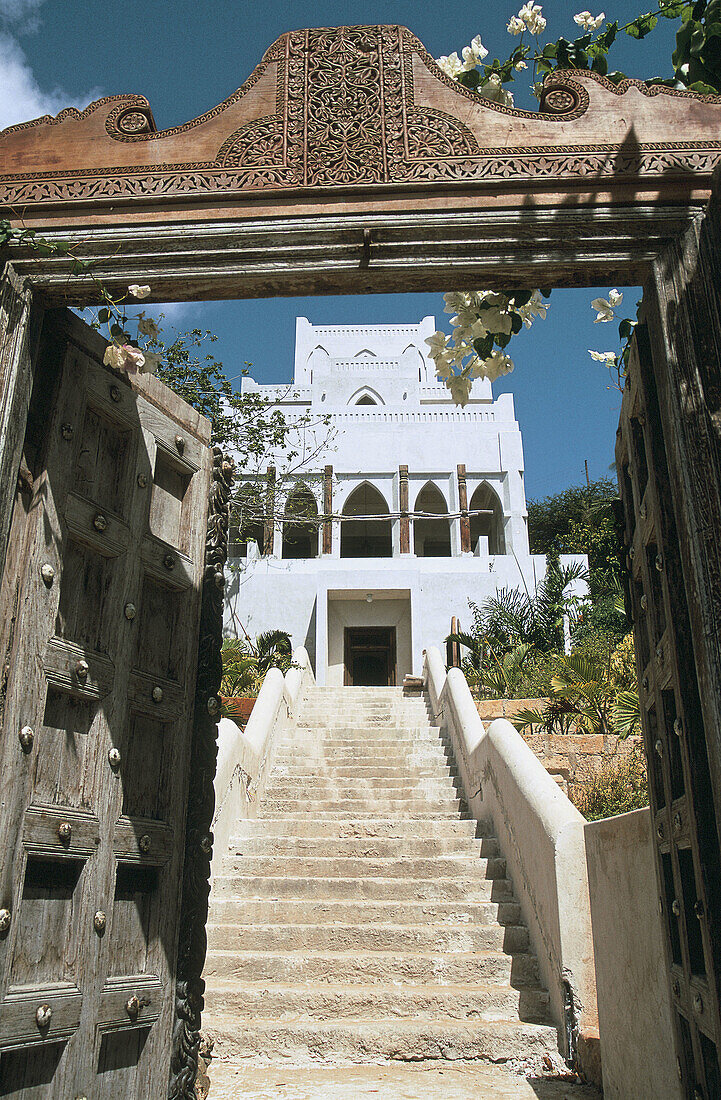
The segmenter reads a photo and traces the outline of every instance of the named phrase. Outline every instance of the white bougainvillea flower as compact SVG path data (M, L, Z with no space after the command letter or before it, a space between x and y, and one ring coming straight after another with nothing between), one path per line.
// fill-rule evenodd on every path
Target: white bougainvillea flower
M497 306L490 306L480 309L479 316L482 322L490 332L499 333L510 335L512 328L512 323L510 314L502 311Z
M145 364L145 354L139 349L127 344L122 345L110 344L105 351L103 363L116 369L123 370L127 373L134 373L143 368Z
M528 67L526 62L522 60L518 60L514 65L514 69L517 71L523 71Z
M500 349L494 349L490 357L485 360L485 376L492 381L513 371L514 367L513 361L505 352Z
M446 383L447 387L450 391L453 400L456 405L465 406L468 402L473 381L469 378L456 375L449 378Z
M614 310L621 302L624 296L615 288L609 292L608 299L600 298L592 300L591 304L591 308L597 310L597 316L594 323L605 323L611 321L614 316Z
M605 20L605 13L603 12L594 18L589 11L584 11L574 16L574 22L588 32L592 32L597 30Z
M444 55L437 59L437 64L446 74L455 79L460 73L464 71L464 66L456 51L449 55Z
M526 28L524 22L516 16L513 16L509 21L507 28L508 33L515 36L522 34Z
M161 360L161 355L158 353L145 350L144 353L144 366L141 368L143 373L156 373L156 372Z
M129 293L134 297L138 299L146 299L151 293L151 287L147 285L130 284L128 288Z
M434 359L444 356L446 352L447 345L450 339L446 334L441 331L437 331L430 337L425 340L429 347L429 356Z
M481 36L478 35L474 37L469 46L463 48L462 53L464 68L469 71L474 68L488 56L488 50L482 45Z
M518 17L522 22L534 36L541 34L546 28L546 19L541 15L542 9L540 5L534 5L531 0L527 0L518 13Z
M594 351L589 349L589 354L593 360L604 363L608 366L614 365L616 361L616 355L613 351L601 352Z
M535 290L530 301L523 306L518 307L517 311L523 320L525 327L530 328L534 317L537 316L544 320L546 316L546 312L550 304L544 301L539 290Z
M487 55L488 57L488 50L483 46L480 34L475 36L471 41L470 46L474 53L480 60L484 60Z
M154 319L145 317L142 313L138 318L138 329L139 333L153 340L157 340L159 336L160 331Z

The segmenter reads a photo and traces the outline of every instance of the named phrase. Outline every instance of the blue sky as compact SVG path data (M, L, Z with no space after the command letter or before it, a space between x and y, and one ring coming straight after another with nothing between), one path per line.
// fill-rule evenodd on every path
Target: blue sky
M519 5L500 3L473 5L456 0L431 3L426 0L265 0L261 5L245 0L123 0L0 0L0 127L72 105L81 106L101 95L135 92L148 96L159 129L183 123L217 104L244 81L278 34L297 27L379 22L407 24L435 56L461 49L478 32L493 55L504 57L514 42L504 28ZM513 391L524 440L528 497L541 496L583 481L586 458L592 478L609 472L621 399L603 368L591 361L587 349L608 350L616 348L616 325L594 325L590 299L609 290L554 290L547 318L515 338L509 348L517 369L494 388L494 393ZM305 315L314 323L412 322L429 313L446 322L441 294L412 294L263 300L189 305L168 310L168 326L209 328L219 336L212 349L230 377L238 376L247 360L253 364L252 374L260 381L279 381L291 378L295 316ZM665 21L641 44L623 36L611 64L633 76L670 75L675 24ZM572 18L589 0L557 1L542 4L551 37L575 37L577 30ZM625 0L603 6L609 19L628 20L641 10ZM629 287L618 315L633 315L640 292ZM533 107L535 103L520 79L514 86L517 106Z

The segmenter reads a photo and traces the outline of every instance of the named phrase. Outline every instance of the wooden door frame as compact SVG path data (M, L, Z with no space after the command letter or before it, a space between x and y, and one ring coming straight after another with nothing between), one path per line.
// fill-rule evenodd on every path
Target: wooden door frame
M73 261L63 252L38 253L25 247L5 251L0 290L0 570L4 561L9 517L33 378L34 352L44 307L97 301L96 278L120 295L131 282L150 282L153 302L291 295L505 287L647 284L649 332L662 393L679 362L703 399L715 393L709 368L719 350L721 320L709 301L701 326L665 266L672 249L682 269L697 264L718 287L718 239L709 246L707 205L721 158L721 99L626 81L617 86L585 70L551 74L545 81L540 113L492 105L450 81L406 28L370 27L291 32L274 43L244 86L200 119L158 134L146 99L119 95L0 133L0 214L93 262L93 274L71 275ZM191 1100L197 1060L212 810L227 484L217 455L215 501L211 506L187 833L175 1051L170 1096ZM713 465L718 427L707 415L693 444L694 414L674 392L664 403L665 427L686 416L683 446L671 452L671 479L712 770L717 816L721 815L721 660L708 639L721 637L721 546L713 540L721 525L721 482ZM345 66L332 67L339 49L367 74L360 133L346 149L324 146L313 126L332 122L333 107L317 103L314 67L335 81L342 99ZM686 461L689 452L713 471L713 517ZM673 346L674 310L681 319L683 339ZM718 199L710 212L718 235Z
M388 633L389 643L387 648L388 660L388 674L389 686L395 686L397 677L397 626L373 625L364 625L358 626L345 626L344 631L344 686L353 686L352 673L352 667L349 662L349 656L353 650L350 641L351 635L365 632L384 631Z

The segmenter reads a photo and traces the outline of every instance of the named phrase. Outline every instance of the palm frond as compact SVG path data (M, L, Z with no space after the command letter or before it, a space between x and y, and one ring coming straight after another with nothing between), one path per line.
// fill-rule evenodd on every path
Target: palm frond
M612 713L614 729L620 739L625 739L630 735L638 731L640 727L640 709L638 692L631 690L618 691Z

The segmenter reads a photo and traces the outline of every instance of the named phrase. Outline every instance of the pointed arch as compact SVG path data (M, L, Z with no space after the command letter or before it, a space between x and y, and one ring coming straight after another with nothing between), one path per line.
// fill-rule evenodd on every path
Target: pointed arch
M377 391L368 385L364 385L355 391L348 400L348 405L381 405L385 404L381 396Z
M487 545L487 552L492 555L502 555L506 553L503 520L503 509L498 495L488 482L483 481L474 491L469 506L469 511L476 511L481 514L470 515L471 549L474 554L479 552L479 539L485 541L481 543L481 552L484 545Z
M377 354L368 348L364 348L354 354L354 358L377 358Z
M450 522L448 518L448 507L442 492L434 483L429 481L420 490L416 498L414 509L416 513L429 513L438 518L415 518L413 522L414 538L414 552L416 557L451 557Z
M318 509L314 494L304 482L298 482L288 496L284 511L282 553L282 559L302 559L318 557Z
M350 493L343 508L341 524L341 558L392 557L392 526L387 503L381 491L365 480ZM353 519L357 516L380 517L377 519Z
M265 526L263 518L263 501L262 494L258 486L246 484L242 486L230 505L229 542L228 558L246 558L248 554L248 543L253 542L257 544L257 553L262 556L265 552Z

